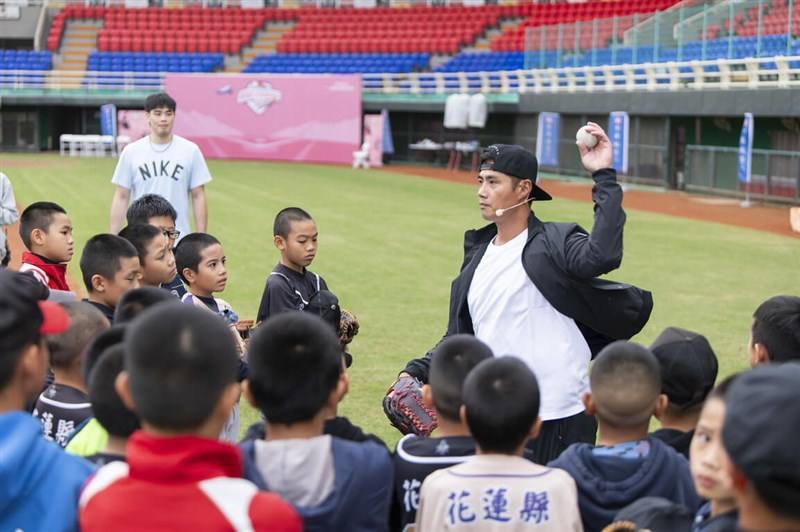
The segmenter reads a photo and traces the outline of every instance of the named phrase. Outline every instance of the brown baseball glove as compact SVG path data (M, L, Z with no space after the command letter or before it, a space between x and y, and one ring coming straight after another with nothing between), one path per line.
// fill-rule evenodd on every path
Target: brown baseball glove
M383 409L391 424L404 434L413 433L422 436L429 436L436 427L437 423L435 412L423 403L421 389L421 383L413 377L401 377L390 387L383 401Z

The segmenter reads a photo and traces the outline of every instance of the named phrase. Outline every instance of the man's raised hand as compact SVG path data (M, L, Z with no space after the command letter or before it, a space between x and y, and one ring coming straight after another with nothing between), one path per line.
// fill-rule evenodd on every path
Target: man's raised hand
M597 139L597 143L593 148L589 149L582 143L576 141L577 146L580 153L582 163L585 169L591 173L604 168L611 168L613 163L613 149L610 141L604 130L597 124L593 122L588 122L586 126L586 131L591 134Z

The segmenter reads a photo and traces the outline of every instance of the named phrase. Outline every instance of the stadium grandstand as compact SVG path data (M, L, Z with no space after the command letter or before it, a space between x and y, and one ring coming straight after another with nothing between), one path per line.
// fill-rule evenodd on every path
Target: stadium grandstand
M772 196L797 198L800 167L793 151L800 148L799 125L791 124L780 104L793 100L800 77L800 13L791 0L722 0L704 4L696 0L593 0L582 2L517 2L384 0L316 1L301 0L214 2L126 0L49 2L20 0L0 10L0 92L5 117L18 110L17 122L34 120L38 134L21 142L9 126L1 142L8 149L54 149L61 133L92 133L97 127L96 103L113 102L132 109L145 93L163 89L166 77L173 74L264 75L360 74L364 113L387 109L401 138L396 156L411 159L425 154L408 147L423 139L455 142L507 135L507 140L530 144L536 141L536 115L545 111L562 112L562 128L618 109L631 113L634 150L631 178L674 187L691 186L740 192L738 183L708 179L724 165L733 165L741 113L755 105L770 133L757 142L754 163L761 168L759 191ZM442 113L448 93L484 93L489 103L490 117L486 130L451 134L430 113ZM42 119L40 105L71 109L64 124ZM552 169L567 173L575 170L575 159ZM566 147L572 142L566 132L558 141Z

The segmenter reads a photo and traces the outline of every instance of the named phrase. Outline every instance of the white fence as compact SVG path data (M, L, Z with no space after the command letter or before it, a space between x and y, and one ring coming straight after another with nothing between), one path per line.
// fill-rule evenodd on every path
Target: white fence
M60 156L68 155L72 157L82 156L83 157L97 157L114 156L121 151L123 147L129 143L131 139L127 136L117 136L116 139L110 135L91 135L69 134L62 134L59 138Z
M679 62L649 63L634 65L559 68L493 72L423 73L407 74L363 74L363 87L366 92L423 94L428 93L479 92L488 93L551 93L667 91L744 88L748 89L769 88L784 88L800 86L800 57L775 57Z
M800 86L800 56L786 57L733 59L612 66L580 67L489 72L362 74L363 89L367 93L410 94L445 94L461 92L504 93L562 93L682 91L686 90L784 88ZM163 88L164 73L125 72L30 71L8 71L0 71L0 92L25 90L45 93L51 91L156 91Z

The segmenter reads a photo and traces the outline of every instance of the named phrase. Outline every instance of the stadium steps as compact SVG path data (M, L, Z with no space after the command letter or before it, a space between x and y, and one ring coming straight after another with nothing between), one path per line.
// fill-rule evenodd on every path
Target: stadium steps
M54 58L54 68L59 70L80 71L85 71L88 57L91 52L96 50L97 36L102 27L102 22L86 21L71 21L67 23L60 50L60 54Z
M494 49L492 45L495 41L502 37L507 31L513 31L513 29L519 26L526 19L523 17L511 18L501 19L498 27L487 32L488 41L487 52L490 52ZM475 50L478 51L485 51L483 50Z
M474 43L470 46L466 46L461 48L460 52L490 52L490 38L488 35L485 37L480 37L476 39ZM493 31L498 31L496 30L490 30Z
M440 55L432 55L429 62L429 66L430 70L432 70L439 66L448 62L455 56L453 55Z
M483 35L476 38L473 43L461 47L457 54L447 55L435 55L431 56L430 65L430 70L433 71L438 67L447 63L457 55L463 53L492 53L491 43L496 39L503 35L506 30L518 26L525 19L522 17L515 18L508 18L499 20L496 26L487 27Z
M286 33L291 31L297 22L290 21L288 22L265 22L265 28L258 31L255 36L252 46L244 47L242 51L242 58L237 70L230 70L226 67L226 72L242 72L258 55L267 55L276 53L278 43Z
M525 19L521 17L501 20L498 26L488 28L485 33L485 37L479 37L472 46L466 46L461 49L460 52L492 52L491 43L496 39L501 36L506 29L517 26Z

